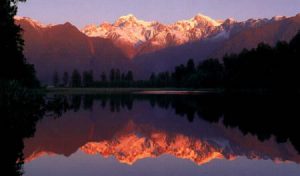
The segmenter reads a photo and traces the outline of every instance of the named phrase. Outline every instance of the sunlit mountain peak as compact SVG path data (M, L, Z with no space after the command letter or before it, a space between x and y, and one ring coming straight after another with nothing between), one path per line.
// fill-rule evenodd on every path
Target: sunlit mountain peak
M136 16L132 14L130 14L122 16L118 19L132 20L137 20L137 17Z
M35 28L45 28L50 27L55 25L50 24L47 24L47 25L40 22L36 20L29 17L25 17L15 16L14 19L18 21L22 21L22 20L27 22L32 26Z
M208 23L214 26L221 26L219 25L223 24L207 16L200 13L199 13L190 20L194 20L198 22L199 23Z

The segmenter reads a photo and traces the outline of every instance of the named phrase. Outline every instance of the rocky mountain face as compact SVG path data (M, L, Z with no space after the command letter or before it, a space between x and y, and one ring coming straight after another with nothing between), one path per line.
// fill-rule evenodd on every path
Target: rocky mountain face
M120 17L115 23L111 24L107 23L103 23L98 26L94 25L90 25L84 28L82 32L88 36L93 37L97 37L106 38L111 40L119 47L124 51L129 58L132 58L139 55L151 52L168 47L172 46L176 46L184 44L188 42L206 38L210 36L219 32L219 27L221 23L201 14L200 14L188 20L179 21L173 24L168 25L157 22L148 22L137 19L134 15L130 14L129 15Z
M210 57L221 57L227 53L239 52L244 48L254 48L258 43L264 42L274 46L278 40L288 41L297 33L300 28L300 14L293 17L283 17L279 16L268 19L250 19L246 21L239 22L232 19L227 19L223 21L214 20L204 15L199 14L192 18L187 20L183 20L170 24L165 24L158 22L147 22L138 19L132 14L121 17L112 24L105 22L99 25L89 25L81 30L69 23L58 25L44 25L36 21L29 18L17 17L16 22L21 25L24 30L25 48L25 54L30 62L36 65L39 78L44 81L49 81L54 71L70 71L75 68L80 70L91 69L97 74L115 67L125 71L131 69L133 70L137 78L146 78L152 72L164 71L171 70L175 66L186 62L189 58L193 58L198 62Z

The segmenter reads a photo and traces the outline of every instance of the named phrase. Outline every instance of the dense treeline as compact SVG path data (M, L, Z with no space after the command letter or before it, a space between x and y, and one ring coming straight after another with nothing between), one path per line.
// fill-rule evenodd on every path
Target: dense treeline
M280 90L284 89L293 90L299 90L300 86L300 43L300 31L291 41L290 43L282 42L278 42L276 46L273 48L265 44L259 44L256 49L242 51L239 55L231 55L223 57L225 72L225 87L232 89L255 89Z
M290 43L282 42L278 42L274 48L270 46L262 43L257 46L257 48L249 50L245 49L239 54L224 55L221 63L218 59L209 59L202 62L196 67L193 60L189 60L186 65L181 65L176 67L174 72L170 74L167 72L160 73L156 75L153 73L150 78L151 84L155 87L167 86L178 87L209 88L224 88L227 90L280 90L300 90L300 31L292 40Z
M262 43L255 48L250 50L244 49L241 53L237 54L225 55L222 60L212 58L204 61L196 65L191 58L186 64L182 64L176 67L173 72L152 73L148 80L140 80L136 81L132 78L134 77L132 70L122 74L119 69L112 69L108 75L104 71L98 78L98 80L94 80L93 71L86 71L81 74L76 70L72 73L70 82L68 82L68 73L64 73L62 86L81 87L164 87L187 88L224 88L227 90L259 90L263 91L274 90L281 90L298 91L300 87L300 31L289 43L283 42L278 42L274 48L270 46ZM55 71L52 83L56 86L59 79Z
M216 59L209 59L204 61L200 63L196 66L193 59L189 59L185 66L182 64L176 67L175 66L175 71L171 73L167 72L157 73L159 74L152 73L150 77L149 82L150 87L171 87L194 88L219 88L223 86L224 68L222 64Z

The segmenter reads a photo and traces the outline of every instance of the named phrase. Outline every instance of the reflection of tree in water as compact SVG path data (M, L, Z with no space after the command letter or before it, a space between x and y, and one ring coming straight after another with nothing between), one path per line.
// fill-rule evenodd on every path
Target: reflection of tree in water
M1 84L0 89L0 106L1 120L2 128L4 136L4 140L3 151L5 152L4 157L4 166L5 170L2 172L8 175L21 175L22 173L23 155L22 151L24 147L23 138L27 138L33 136L35 128L37 121L43 117L43 113L42 106L44 103L42 96L37 95L30 92L15 83L9 83L11 85Z
M58 117L69 110L70 108L67 103L66 97L61 98L53 97L49 97L45 98L43 94L37 93L33 90L29 90L21 86L16 82L11 82L9 83L0 83L0 111L2 124L1 128L3 132L3 137L4 145L2 145L4 153L4 165L5 171L1 171L7 175L14 176L22 175L23 173L22 166L24 162L23 153L24 144L23 141L25 138L29 138L34 135L37 122L45 116L49 116Z
M249 133L257 135L260 140L270 139L271 135L275 135L278 142L285 142L289 139L300 152L300 144L296 130L298 126L298 119L300 116L298 103L296 103L300 97L296 95L283 95L285 96L277 95L252 95L213 95L191 96L176 96L170 97L170 102L172 107L176 112L179 115L187 117L189 121L193 121L196 115L201 118L211 122L218 122L222 119L225 126L230 127L238 127L245 134ZM166 106L161 106L158 102L157 105L164 108ZM165 99L162 100L164 103Z
M91 95L87 95L83 96L83 109L88 110L92 110L94 102L93 96Z
M111 94L95 95L90 94L84 95L67 95L59 94L57 95L49 95L45 98L52 101L50 103L50 107L48 102L48 109L51 109L52 112L56 110L55 114L61 114L67 111L72 110L75 112L79 111L81 108L85 110L90 110L92 112L95 101L99 101L102 108L106 108L108 106L111 112L119 112L123 109L131 110L133 106L133 102L135 98L133 95L127 94L119 94L121 95L116 94L110 95ZM56 108L54 107L58 106L61 108ZM62 108L64 109L59 109Z
M271 135L274 134L279 142L285 142L288 138L292 142L299 151L300 147L298 137L296 130L298 125L298 118L300 117L299 110L299 104L295 103L295 102L299 101L299 96L295 95L281 96L275 96L269 95L263 96L256 96L251 95L242 97L238 96L232 97L229 102L225 104L224 113L224 123L225 125L234 127L237 126L245 133L257 134L260 140L264 140L270 138Z
M73 108L74 112L76 112L80 109L81 105L81 95L73 95L72 98L72 102L71 107Z
M95 101L100 101L101 107L105 108L108 107L111 112L119 112L126 109L130 111L133 107L135 101L145 101L149 102L152 108L174 109L179 116L185 117L191 122L197 117L201 118L214 123L218 122L222 119L223 123L228 127L238 127L245 134L249 133L257 135L260 140L264 140L268 139L274 134L277 138L278 142L285 142L288 138L300 152L300 146L295 131L299 114L298 107L296 103L300 96L293 95L289 96L259 95L224 95L214 94L192 95L152 95L130 94L114 94L110 95L106 95L81 95L71 96L71 98L65 98L63 99L73 100L67 104L71 104L70 108L77 112L80 107L81 97L83 100L83 108L87 110L91 110Z

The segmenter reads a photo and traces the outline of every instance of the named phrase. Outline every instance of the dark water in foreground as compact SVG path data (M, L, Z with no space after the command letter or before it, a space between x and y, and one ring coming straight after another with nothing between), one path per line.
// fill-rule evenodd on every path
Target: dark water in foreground
M184 94L176 95L141 94L137 95L122 95L49 95L49 97L64 105L57 109L56 115L48 114L41 120L37 124L34 137L24 140L24 171L26 176L64 176L69 175L76 176L87 175L91 176L102 175L110 176L126 175L130 176L147 175L170 175L241 176L300 176L300 160L296 120L299 114L297 105L292 105L275 98L266 97L260 98L251 96L241 97L228 97L217 95L188 95ZM275 116L282 117L276 120Z

